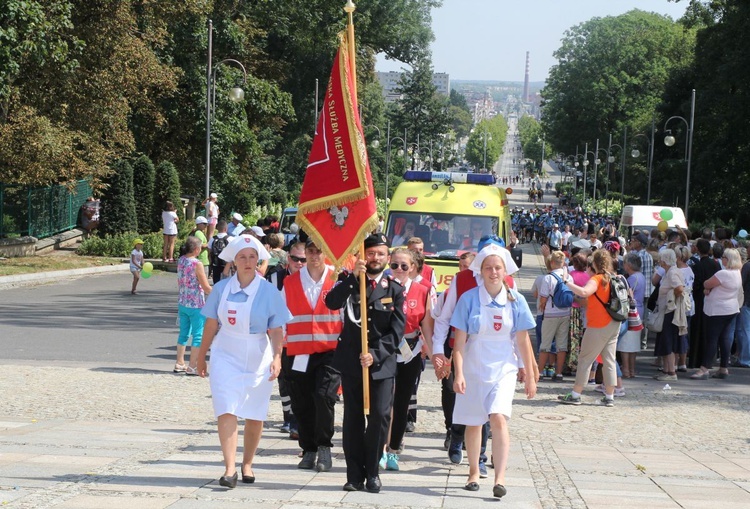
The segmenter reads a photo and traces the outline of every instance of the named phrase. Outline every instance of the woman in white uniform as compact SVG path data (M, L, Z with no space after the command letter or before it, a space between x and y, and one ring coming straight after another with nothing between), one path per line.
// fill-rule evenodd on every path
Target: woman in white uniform
M270 254L254 236L242 235L235 238L223 249L219 257L228 262L233 262L237 271L233 277L218 282L214 287L201 313L207 318L197 366L200 376L205 377L207 372L206 355L211 348L211 371L210 384L215 415L218 420L218 430L226 471L219 481L222 486L235 488L238 477L235 464L238 426L238 418L245 419L242 479L243 483L252 483L256 480L252 470L253 457L261 437L263 422L266 418L274 381L280 372L284 325L291 320L292 316L275 286L265 280L257 271L259 260L267 260Z
M466 425L465 440L469 462L469 476L465 489L476 492L479 488L479 457L482 425L489 419L492 432L492 450L495 472L493 495L499 498L507 493L504 486L510 439L507 424L511 416L512 401L517 379L523 378L527 399L533 398L536 393L536 378L531 372L519 374L519 365L534 366L534 359L528 331L535 327L535 320L523 296L505 284L506 262L511 253L492 243L480 251L470 268L481 273L483 284L464 293L458 301L450 323L455 329L455 342L453 358L455 372L454 387L456 394L453 422Z

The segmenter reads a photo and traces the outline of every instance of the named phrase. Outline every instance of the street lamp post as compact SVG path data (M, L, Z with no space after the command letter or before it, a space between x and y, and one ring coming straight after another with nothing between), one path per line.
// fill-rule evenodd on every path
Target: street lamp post
M622 146L612 143L612 135L610 132L609 137L609 142L607 152L607 178L605 194L605 215L609 214L608 213L609 192L610 170L610 164L614 163L615 159L611 152L613 148L619 148L622 156ZM624 174L624 156L622 170Z
M213 29L212 20L209 19L207 23L208 27L208 58L206 78L207 87L206 96L206 158L205 189L206 197L210 196L210 174L211 152L211 133L212 117L215 112L216 86L216 72L219 66L223 64L233 64L239 67L243 73L243 84L247 84L247 73L245 68L239 61L232 59L225 59L212 66L212 35ZM229 99L233 102L241 102L244 98L244 90L239 86L235 86L228 92Z
M593 155L595 162L595 169L597 164L597 153L588 150L588 142L585 145L585 150L583 155L584 159L583 163L584 169L583 195L583 207L585 211L586 198L587 176L587 169L590 163L588 159L589 154ZM597 148L598 146L598 139L597 141Z
M654 137L655 133L654 126L654 121L652 120L651 140L644 134L636 134L633 138L643 137L646 141L648 145L649 151L647 155L648 179L647 201L647 205L650 205L650 200L651 184L653 161ZM633 148L630 155L634 158L640 157L640 152L637 148Z
M693 88L691 99L691 105L690 122L680 116L671 116L665 123L664 129L667 134L664 139L665 146L672 147L675 143L675 138L667 128L667 126L672 119L681 119L686 125L688 129L686 144L687 173L686 182L685 213L685 217L688 218L690 179L691 161L693 140L694 128L694 119L696 92Z

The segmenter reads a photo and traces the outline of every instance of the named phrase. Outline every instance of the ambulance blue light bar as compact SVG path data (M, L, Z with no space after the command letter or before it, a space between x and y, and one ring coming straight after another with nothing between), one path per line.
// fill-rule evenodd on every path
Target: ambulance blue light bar
M464 183L486 185L494 185L496 181L494 175L489 173L485 174L481 174L460 172L443 172L413 171L405 171L403 179L407 181L430 182L445 182L449 180L454 183Z

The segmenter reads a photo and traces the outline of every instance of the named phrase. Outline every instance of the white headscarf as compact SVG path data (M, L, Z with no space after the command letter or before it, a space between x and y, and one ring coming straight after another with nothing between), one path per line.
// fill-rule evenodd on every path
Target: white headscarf
M240 235L232 239L219 255L222 260L229 262L233 262L238 252L246 248L252 248L256 250L260 261L268 260L271 256L261 242L255 237L251 235Z
M505 266L507 275L511 275L515 273L519 270L510 253L507 249L501 247L496 244L489 244L482 249L473 260L469 268L471 270L476 274L481 274L481 269L484 259L490 256L498 256L503 259Z

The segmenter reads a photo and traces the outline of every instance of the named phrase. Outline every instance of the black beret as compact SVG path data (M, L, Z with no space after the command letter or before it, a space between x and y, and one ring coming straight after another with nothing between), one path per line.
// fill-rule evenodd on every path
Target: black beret
M364 242L364 247L365 249L378 246L385 246L390 248L390 244L386 236L381 233L376 233L378 234L373 234L367 237Z

